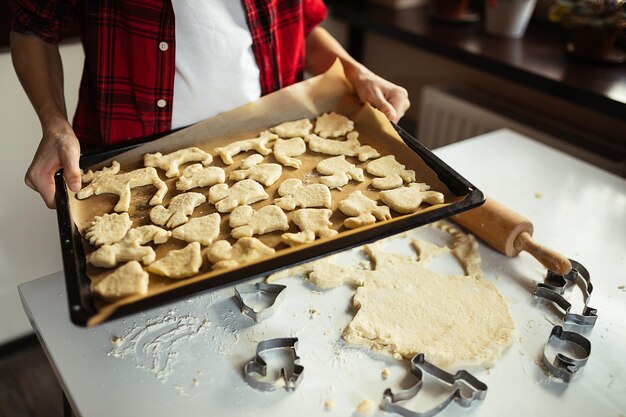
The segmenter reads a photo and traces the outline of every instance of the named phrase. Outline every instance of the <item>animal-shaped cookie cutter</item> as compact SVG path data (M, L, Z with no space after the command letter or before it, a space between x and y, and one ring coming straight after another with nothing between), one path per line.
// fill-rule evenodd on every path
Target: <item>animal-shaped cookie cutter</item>
M570 260L573 269L567 274L562 276L548 270L544 283L537 283L534 296L546 299L557 305L560 309L564 311L564 322L574 324L581 326L594 326L597 319L597 309L588 306L588 301L593 290L593 286L590 280L590 275L586 268L574 260ZM564 294L566 288L571 285L577 285L577 281L581 283L581 288L585 305L581 313L574 313L570 311L572 306L570 302L565 299Z
M246 382L255 389L266 391L273 391L283 386L287 391L292 391L296 389L302 379L304 368L300 363L300 358L297 354L296 348L298 342L298 338L277 338L259 342L257 346L255 358L246 363L244 370L244 374ZM287 351L291 354L292 360L291 366L279 369L277 378L267 380L262 378L267 377L268 365L261 355L266 352L278 349Z
M242 313L253 319L257 323L266 319L273 315L285 298L285 293L286 285L270 284L259 282L255 284L243 284L235 286L235 298L240 308ZM251 306L248 305L244 300L244 295L259 296L268 296L273 299L271 305L261 310L256 310Z
M564 382L569 383L572 379L585 365L591 353L591 342L579 333L571 331L565 331L562 326L557 325L552 330L545 348L544 347L543 362L546 367L554 376L563 380ZM572 343L579 346L585 354L578 358L573 358L558 352L551 363L546 354L550 343L553 338Z
M431 417L437 414L446 408L451 402L456 401L463 407L469 407L474 400L484 400L487 390L487 385L482 382L465 370L459 370L453 375L434 365L426 361L423 352L411 358L411 373L416 376L418 380L416 384L409 388L395 393L389 388L385 390L381 403L381 408L386 411L397 413L405 417ZM421 412L410 410L399 403L417 396L423 385L423 371L431 375L454 388L448 397L436 406L427 411Z

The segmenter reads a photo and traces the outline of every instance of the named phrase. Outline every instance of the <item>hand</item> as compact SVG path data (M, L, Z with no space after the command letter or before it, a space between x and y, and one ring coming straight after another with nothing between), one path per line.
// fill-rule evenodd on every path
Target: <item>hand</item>
M39 193L48 207L52 209L56 208L55 201L55 191L54 174L58 169L63 168L65 180L71 190L77 192L81 187L81 176L79 166L80 144L67 120L45 126L43 136L30 166L25 176L25 183L31 188Z
M407 90L388 81L378 76L365 68L361 68L351 71L347 71L346 75L354 87L357 94L362 101L370 104L385 114L390 121L397 123L404 115L410 106Z

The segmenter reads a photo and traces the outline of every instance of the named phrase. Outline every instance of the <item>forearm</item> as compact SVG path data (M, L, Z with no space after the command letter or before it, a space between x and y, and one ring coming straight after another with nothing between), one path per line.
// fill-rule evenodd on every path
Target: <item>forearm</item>
M369 71L364 66L351 57L338 41L322 27L317 27L310 32L306 39L306 71L313 75L317 75L326 71L334 62L339 57L347 77L350 79L361 73Z

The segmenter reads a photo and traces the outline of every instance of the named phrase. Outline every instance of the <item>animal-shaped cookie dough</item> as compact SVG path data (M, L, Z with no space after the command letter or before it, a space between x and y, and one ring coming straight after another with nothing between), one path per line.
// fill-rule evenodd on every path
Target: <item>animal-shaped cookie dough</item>
M230 173L229 178L231 180L240 181L244 179L252 179L268 187L280 178L282 171L281 165L273 163L268 163L262 164L263 156L258 154L255 154L248 157L243 161L239 170L235 170Z
M314 207L322 207L331 208L331 192L327 185L321 184L316 184L304 185L300 179L291 178L286 180L281 183L277 191L281 198L274 199L274 204L285 210L293 210L297 207L305 208Z
M155 167L166 171L166 176L169 178L177 177L179 174L179 167L184 164L190 162L202 162L203 165L207 166L213 161L213 157L206 152L196 147L191 147L176 151L166 155L164 155L159 152L152 154L144 154L144 165L148 167Z
M229 189L226 184L219 184L210 188L209 193L209 200L217 209L221 213L229 213L238 206L251 204L265 199L269 197L262 185L255 181L250 179L246 179L236 183Z
M150 212L150 220L155 224L163 226L164 225L169 228L174 228L188 221L188 216L191 216L195 208L206 201L206 197L200 193L192 192L176 195L171 199L167 208L162 205L154 207Z
M306 145L304 141L300 136L285 140L278 138L274 145L274 156L277 161L283 165L295 168L297 169L301 167L302 161L293 157L304 154L306 151Z
M86 231L85 236L92 245L97 246L101 246L105 244L110 245L118 242L122 240L133 225L128 214L129 213L115 214L105 214L102 216L96 216L89 227Z
M283 138L291 138L302 137L310 133L313 126L309 119L304 118L299 120L286 122L271 128L269 130Z
M259 258L272 255L276 252L274 249L267 246L262 242L256 238L252 237L245 237L240 239L232 246L228 241L222 240L215 242L207 251L208 260L213 264L212 269L231 268L251 262Z
M441 204L445 201L443 194L435 191L427 191L431 188L427 184L421 183L412 183L407 186L380 192L380 198L385 204L398 213L412 213L418 210L422 202L433 204Z
M166 256L149 265L147 269L149 272L164 276L171 278L186 278L197 274L201 268L202 262L201 247L199 242L192 242L182 249L169 251Z
M133 295L144 295L148 293L149 274L143 270L138 261L132 261L123 265L116 269L94 285L92 285L92 293L108 301L114 301L121 298Z
M404 165L396 161L395 156L391 155L387 155L368 163L366 170L368 173L381 178L376 178L372 180L372 187L382 190L386 190L396 188L402 186L403 182L408 183L415 181L415 171L411 170L406 170Z
M328 209L299 209L293 213L292 220L302 231L298 233L286 233L281 236L281 240L286 244L290 246L294 246L313 241L318 237L322 238L330 237L339 233L332 228L332 222L329 220L332 215L332 211Z
M308 144L309 149L315 152L331 155L340 155L358 157L359 161L363 162L369 159L373 159L381 156L373 147L366 145L361 145L358 139L358 132L354 131L347 134L347 140L329 139L325 139L313 134L305 136L305 140Z
M208 246L218 238L220 230L220 215L217 213L213 213L208 215L191 219L186 223L172 230L172 237L191 243L192 242L198 242L204 246Z
M115 267L119 262L137 261L141 260L146 265L154 262L156 256L154 250L148 246L143 246L150 242L157 244L165 243L172 233L153 225L146 225L134 229L130 229L122 241L111 245L104 245L92 253L87 258L88 262L93 265L98 267L109 268Z
M277 139L278 136L268 131L264 131L256 138L243 140L231 143L223 147L219 147L215 149L219 154L224 164L230 165L234 162L232 158L239 153L254 150L262 155L267 155L271 153L271 150L268 146L269 143Z
M344 225L348 228L356 228L365 225L375 223L376 219L381 220L386 220L391 219L390 209L385 206L378 206L375 200L373 200L364 195L361 191L358 190L351 193L349 196L338 203L339 210L346 215L355 217L345 218Z
M360 182L364 181L364 175L362 169L347 161L344 156L336 156L338 157L329 158L321 161L317 164L316 169L318 172L324 176L320 178L320 182L330 188L339 188L345 186L351 179Z
M251 237L254 235L260 235L278 230L284 231L289 229L288 218L281 208L275 205L267 205L257 211L247 205L235 208L229 216L229 224L233 229L231 234L234 238Z
M119 174L120 169L120 165L117 161L113 161L111 167L105 167L98 171L94 172L90 170L87 173L82 175L82 182L87 185L82 188L76 195L78 199L84 199L94 195L99 195L105 193L114 194L119 196L119 200L113 210L117 212L123 212L128 211L130 205L131 189L137 187L148 185L152 185L157 188L157 192L151 199L149 205L156 205L161 204L168 190L167 185L159 177L156 170L150 167Z
M324 138L334 138L346 135L346 134L354 129L354 122L346 117L337 113L331 112L318 117L315 122L314 132Z
M193 188L210 186L225 182L225 173L223 169L218 167L204 167L200 164L194 164L185 168L182 175L176 183L176 189L179 191L186 191Z

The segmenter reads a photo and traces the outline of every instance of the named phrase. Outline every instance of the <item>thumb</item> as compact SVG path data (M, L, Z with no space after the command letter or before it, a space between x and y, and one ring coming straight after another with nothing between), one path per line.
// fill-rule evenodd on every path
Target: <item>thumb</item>
M80 153L80 149L76 138L67 138L60 151L60 157L63 167L65 180L71 190L75 192L79 191L82 185L81 180L81 175L79 165Z

